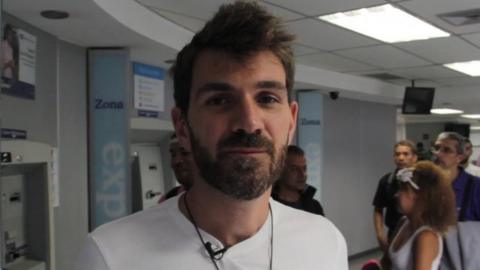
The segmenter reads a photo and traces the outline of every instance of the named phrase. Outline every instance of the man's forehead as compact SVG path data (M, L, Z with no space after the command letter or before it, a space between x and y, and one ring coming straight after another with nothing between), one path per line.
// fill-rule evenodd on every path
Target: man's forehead
M435 145L439 145L448 146L456 147L458 144L459 143L455 140L449 139L444 139L442 140L437 140L435 143Z
M406 152L413 153L412 149L411 148L411 147L404 145L399 145L395 148L395 152Z

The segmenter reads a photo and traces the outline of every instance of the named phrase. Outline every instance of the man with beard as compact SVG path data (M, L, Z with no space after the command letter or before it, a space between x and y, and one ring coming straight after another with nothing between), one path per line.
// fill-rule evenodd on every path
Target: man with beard
M169 150L171 159L171 168L173 169L176 178L180 185L173 188L163 196L160 198L159 203L184 192L192 187L193 181L193 174L194 166L192 154L191 152L186 150L180 143L175 133L171 134Z
M480 179L468 173L460 166L462 161L465 159L465 138L454 132L444 132L438 135L438 136L433 149L434 161L446 171L448 179L451 181L456 197L456 201L458 220L461 221L480 221Z
M272 185L278 178L282 170L286 148L294 134L298 105L289 99L294 77L294 67L291 43L293 36L284 30L283 23L255 2L237 2L223 5L215 15L178 54L173 71L176 107L171 112L178 138L183 146L193 153L198 172L194 174L194 184L190 190L153 208L103 226L91 233L77 269L101 270L192 269L263 269L323 269L346 270L348 266L345 240L335 226L323 217L288 207L270 199Z
M312 198L316 191L314 187L307 185L307 164L304 151L300 147L293 145L289 145L287 151L287 155L283 172L276 184L272 196L274 199L286 205L312 213L324 216L324 212L322 207L318 201Z

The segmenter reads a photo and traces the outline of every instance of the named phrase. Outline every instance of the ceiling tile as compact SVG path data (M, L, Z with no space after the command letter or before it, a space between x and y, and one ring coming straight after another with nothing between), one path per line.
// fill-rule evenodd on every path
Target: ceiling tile
M294 51L294 55L297 56L299 56L309 54L317 53L320 51L317 49L315 49L298 44L293 44L292 47Z
M197 1L189 1L167 0L134 0L141 4L148 7L154 7L159 10L168 11L171 13L176 13L176 14L190 17L205 21L211 17L216 11L220 5L229 1L219 0Z
M480 77L460 77L456 78L448 78L436 79L436 81L442 83L446 85L453 86L469 86L480 85Z
M205 22L204 20L197 18L180 14L165 10L158 9L154 7L150 7L150 10L178 25L183 27L193 32L197 32L204 26Z
M427 65L432 64L430 63L394 47L389 45L380 45L378 46L373 46L353 49L337 51L335 53L366 63L379 67L384 68L392 68L407 67Z
M272 5L266 2L260 3L268 8L274 15L279 17L286 21L289 21L298 19L304 17L304 15L290 11L290 10L274 5Z
M211 18L221 4L235 1L231 0L219 0L197 1L160 0L135 0L142 5L160 10L164 12L168 12L170 15L175 14L180 17L189 17L196 20L205 21ZM275 5L264 2L259 2L274 14L286 21L294 20L303 17L303 15L299 14ZM195 26L194 28L197 29L202 27Z
M290 10L299 12L300 13L312 16L313 15L321 15L331 13L356 9L364 7L384 4L388 1L378 0L343 0L329 1L307 0L267 0L267 2L290 9Z
M299 43L312 47L321 49L327 51L348 48L379 44L380 42L370 38L365 37L361 35L320 21L316 19L304 19L288 23L288 26L297 36Z
M451 33L458 34L480 32L480 27L478 24L474 24L462 26L454 26L441 19L438 15L446 13L480 8L480 4L478 0L417 0L413 1L408 1L400 2L397 4L416 16L441 28Z
M440 38L425 40L408 42L396 44L399 47L433 62L440 64L480 59L480 49L455 36Z
M410 79L419 79L434 80L438 78L452 77L456 77L461 76L461 74L449 69L442 66L435 65L435 66L416 67L412 68L397 69L393 69L389 70L389 74L390 73Z
M376 68L374 67L360 63L335 55L328 53L320 53L322 54L317 54L301 56L296 58L297 63L301 63L307 65L324 69L331 70L339 72L356 71L365 70L372 70Z
M475 33L477 34L471 34L463 35L462 37L471 42L477 46L480 47L480 33Z

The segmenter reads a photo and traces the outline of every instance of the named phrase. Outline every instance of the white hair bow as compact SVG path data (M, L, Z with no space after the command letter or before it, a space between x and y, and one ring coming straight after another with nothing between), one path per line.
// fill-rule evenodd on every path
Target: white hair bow
M413 169L411 168L406 168L399 170L396 175L397 179L401 181L401 182L408 183L416 190L419 190L419 186L412 180L413 174Z

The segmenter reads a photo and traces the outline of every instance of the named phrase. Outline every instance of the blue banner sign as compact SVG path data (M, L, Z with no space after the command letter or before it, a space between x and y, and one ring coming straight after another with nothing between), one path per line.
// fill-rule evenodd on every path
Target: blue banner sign
M105 223L130 214L131 210L131 194L129 172L129 149L128 132L129 128L128 103L128 71L129 59L127 51L118 49L92 49L88 51L89 71L89 124L90 174L90 226L91 230Z

